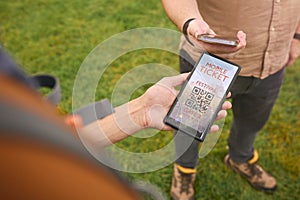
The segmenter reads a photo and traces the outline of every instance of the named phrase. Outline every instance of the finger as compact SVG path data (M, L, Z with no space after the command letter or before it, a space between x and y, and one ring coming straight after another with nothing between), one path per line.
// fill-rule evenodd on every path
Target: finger
M219 131L219 126L217 125L212 125L210 129L211 134L212 132L216 132Z
M228 92L227 96L226 97L226 98L230 98L231 96L231 92Z
M208 35L212 35L215 36L217 34L211 29L210 28L207 32Z
M286 65L286 66L290 66L294 63L296 59L294 59L291 57L289 57L289 59Z
M195 32L194 38L195 36L196 40L199 36L204 35L208 35L212 37L216 36L216 34L212 29L208 28L204 33Z
M222 106L222 110L228 110L232 108L232 106L231 102L227 101L225 101Z
M190 73L183 73L185 74L180 74L176 76L168 77L166 77L162 79L158 82L158 84L167 86L172 87L173 87L183 84L184 82L187 78L189 74Z
M163 127L164 128L160 130L170 131L174 131L175 129L170 126L166 125Z
M240 50L240 48L245 48L246 44L246 34L242 31L238 31L237 36L239 43L237 46Z
M289 60L286 65L287 66L293 65L292 64L292 60Z
M219 120L225 118L227 115L227 111L226 110L222 110L220 111L219 111L217 115L216 120Z
M189 26L188 32L190 36L192 36L197 42L197 38L201 35L210 35L215 36L216 34L203 19L198 19L197 17L197 19L192 21Z

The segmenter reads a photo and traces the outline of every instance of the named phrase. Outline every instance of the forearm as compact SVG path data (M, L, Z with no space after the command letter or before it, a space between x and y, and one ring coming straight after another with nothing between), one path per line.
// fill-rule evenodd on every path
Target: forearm
M115 108L115 113L104 118L100 120L94 122L82 128L80 132L80 138L91 147L94 149L101 149L106 146L110 145L119 141L135 133L145 127L144 121L145 121L144 117L144 113L143 104L139 103L139 98L134 100Z
M172 128L164 124L163 119L175 98L178 92L175 87L183 84L188 75L187 73L171 77L165 77L147 90L142 96L114 109L115 113L79 129L79 136L82 141L88 148L96 153L102 150L104 147L117 142L145 128L155 128L161 130L172 130Z
M171 0L162 0L162 3L164 8L167 15L173 23L177 26L180 31L182 31L183 24L189 19L191 18L195 18L202 19L202 18L199 12L197 2L194 0L179 0L175 1Z

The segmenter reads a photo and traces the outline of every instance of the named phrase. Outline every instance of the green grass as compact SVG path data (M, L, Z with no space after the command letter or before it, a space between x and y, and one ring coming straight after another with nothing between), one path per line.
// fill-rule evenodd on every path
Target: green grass
M160 1L150 0L146 1L136 0L112 1L102 0L67 0L63 1L53 0L15 0L11 1L0 1L0 42L14 57L28 74L45 73L56 75L60 79L63 93L61 102L59 106L67 112L71 112L72 105L72 89L77 72L85 57L99 44L115 34L134 28L147 27L161 27L176 30L175 26L167 18L162 8ZM227 118L222 134L214 149L205 157L199 161L196 183L196 199L252 199L299 199L300 193L300 119L300 91L299 87L300 79L300 59L294 65L288 68L283 87L268 124L264 128L258 136L255 146L260 154L260 164L275 176L278 182L278 190L272 195L268 195L251 188L246 181L227 169L222 162L223 158L226 153L226 145L231 119L231 112ZM158 50L152 49L144 49L125 54L111 64L110 68L103 76L103 85L97 89L96 99L111 98L111 94L116 83L124 74L136 66L148 63L158 63L170 66L178 70L178 60L176 55ZM149 152L168 143L172 138L171 132L163 132L150 138L145 139L137 138L130 138L120 142L118 146L134 152ZM151 183L160 188L162 192L168 195L172 174L172 164L154 172L135 174L127 173L128 178L135 180L143 180ZM131 97L132 98L142 94L149 85L145 85L138 88Z

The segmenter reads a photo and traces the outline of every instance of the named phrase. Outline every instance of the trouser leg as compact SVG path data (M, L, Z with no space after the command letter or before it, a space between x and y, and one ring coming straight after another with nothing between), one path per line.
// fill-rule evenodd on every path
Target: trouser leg
M176 157L177 158L175 162L175 163L181 166L188 168L195 168L198 162L198 154L199 142L193 138L189 136L188 136L180 131L175 131L174 134L174 138Z
M254 147L253 147L256 136L266 123L268 119L274 104L278 96L283 80L285 70L284 69L262 80L252 77L238 77L238 78L232 88L232 99L233 121L230 134L228 141L229 149L229 153L232 159L237 162L247 162L253 155Z
M180 131L174 131L174 138L176 157L176 164L178 164L184 167L189 168L193 168L197 165L198 159L198 154L199 142L193 138ZM192 70L195 63L192 59L185 51L181 50L180 53L179 61L180 65L180 72L182 73L189 72Z

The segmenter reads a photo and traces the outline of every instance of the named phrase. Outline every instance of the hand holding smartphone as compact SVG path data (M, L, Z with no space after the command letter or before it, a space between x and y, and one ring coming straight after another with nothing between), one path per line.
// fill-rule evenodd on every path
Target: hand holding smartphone
M218 113L221 109L222 105L225 100L230 88L237 76L240 70L239 66L231 62L209 53L203 53L181 89L177 97L173 103L167 115L164 120L166 124L191 136L200 141L204 141L206 135L209 131Z
M199 35L197 39L201 41L213 44L218 44L230 46L234 46L233 47L238 45L238 41L236 40L230 40L222 38L215 36L215 37L208 35Z

